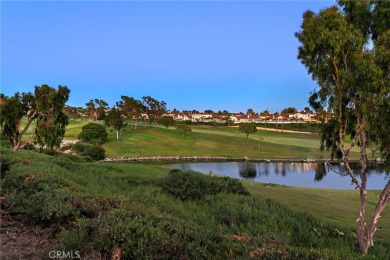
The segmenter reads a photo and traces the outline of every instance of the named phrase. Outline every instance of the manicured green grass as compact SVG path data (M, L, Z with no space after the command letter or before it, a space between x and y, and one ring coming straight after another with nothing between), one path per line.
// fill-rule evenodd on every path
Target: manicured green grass
M87 118L77 118L73 119L70 119L69 122L68 126L67 126L65 134L64 139L78 139L78 137L82 129L81 128L85 125L93 121ZM99 123L101 122L96 122Z
M109 141L102 146L106 149L107 157L126 157L149 156L200 156L204 155L213 156L225 156L233 158L242 158L246 156L250 158L271 159L280 159L325 158L329 158L329 152L325 151L320 151L319 146L320 141L318 135L314 134L305 134L259 131L248 138L236 128L228 127L201 127L193 126L193 131L184 137L172 128L168 130L164 128L146 128L140 127L136 130L128 126L121 136L119 141L116 141L114 133L109 135ZM357 156L357 152L353 152L352 157ZM259 137L263 138L262 139L259 146Z
M158 126L157 128L139 124L136 131L132 125L128 125L123 131L119 141L116 141L116 134L108 128L109 136L108 141L103 146L106 150L107 157L130 157L153 156L224 156L232 158L242 158L246 156L250 158L267 159L280 159L329 158L329 152L325 151L319 151L320 141L318 134L305 134L258 130L258 132L249 136L248 138L235 127L225 127L221 126L217 127L192 125L193 132L183 136L172 127L168 129ZM87 118L78 118L76 119L70 119L65 135L64 139L73 140L77 139L82 127L91 121ZM358 157L357 148L351 153L351 158ZM25 136L25 140L32 134L31 129Z

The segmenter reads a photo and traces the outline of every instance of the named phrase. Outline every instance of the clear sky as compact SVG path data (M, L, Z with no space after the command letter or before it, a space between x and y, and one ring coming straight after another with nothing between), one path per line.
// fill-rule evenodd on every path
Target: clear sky
M304 67L296 58L299 43L293 34L300 30L303 12L309 9L316 12L332 5L334 1L114 1L1 1L1 92L9 96L17 91L22 92L33 91L35 85L47 84L51 86L66 85L72 90L67 105L82 106L92 98L103 99L112 106L123 94L140 100L143 96L151 96L156 99L166 101L168 109L225 110L232 112L245 111L251 107L256 113L268 109L274 113L292 105L302 110L307 105L309 94L316 86Z

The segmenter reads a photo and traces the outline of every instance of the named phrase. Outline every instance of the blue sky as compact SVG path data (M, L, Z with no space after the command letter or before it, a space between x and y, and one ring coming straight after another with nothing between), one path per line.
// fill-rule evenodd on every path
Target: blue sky
M310 93L316 86L302 64L296 59L298 43L294 35L300 28L304 11L309 9L316 12L332 5L334 1L115 1L42 1L38 2L16 1L1 1L1 92L11 96L15 91L23 92L32 91L35 85L48 84L52 86L65 85L71 89L71 96L67 104L74 106L84 106L90 99L99 98L114 106L122 94L139 99L147 95L166 102L168 109L227 110L232 112L245 111L251 107L256 113L268 109L275 113L291 105L300 109L305 108Z

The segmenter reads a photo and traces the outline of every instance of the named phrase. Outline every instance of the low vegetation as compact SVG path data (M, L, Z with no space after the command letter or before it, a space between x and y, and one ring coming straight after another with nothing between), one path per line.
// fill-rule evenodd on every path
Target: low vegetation
M83 257L95 252L108 259L114 250L119 250L124 258L189 258L193 259L218 257L223 258L303 258L307 259L330 258L357 258L362 257L358 252L354 235L349 229L309 214L292 210L275 201L248 192L241 182L223 177L202 175L193 172L171 171L167 168L147 165L123 164L77 163L59 154L54 157L30 151L19 151L15 153L7 149L1 149L2 192L6 200L7 210L31 223L53 227L59 242L41 254L44 258L50 250L78 250ZM390 254L390 240L379 240L369 252L369 256L385 260ZM180 187L191 182L199 185L190 186L186 197L178 197ZM268 187L258 185L261 190Z

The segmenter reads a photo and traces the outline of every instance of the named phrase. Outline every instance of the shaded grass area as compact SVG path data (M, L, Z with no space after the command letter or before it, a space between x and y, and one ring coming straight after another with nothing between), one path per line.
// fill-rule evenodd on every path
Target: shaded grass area
M247 258L252 257L268 259L293 258L318 259L351 258L360 258L356 245L356 239L348 226L329 221L316 210L315 216L301 211L294 211L276 201L276 194L282 194L279 199L284 197L307 198L309 195L318 200L316 193L325 193L319 197L335 199L343 195L348 202L355 193L334 193L330 190L316 190L276 187L268 187L258 184L245 183L251 195L234 194L224 191L233 185L229 182L221 182L221 189L213 189L224 178L201 175L194 177L201 185L193 187L195 193L189 192L189 199L176 198L164 190L180 190L181 184L167 181L170 175L167 168L148 165L87 163L79 164L60 157L55 158L33 152L22 151L15 153L2 149L1 154L3 176L1 180L2 192L12 213L22 215L27 220L38 224L53 225L63 229L57 235L60 243L47 250L79 250L84 256L96 251L107 259L115 248L119 248L125 258L188 258L192 259L207 258ZM389 240L379 242L369 251L369 256L385 260L390 254ZM191 174L174 175L174 180L181 179L187 183L192 183ZM210 187L206 195L201 197L191 195L201 193L203 185ZM294 209L294 198L284 201ZM330 215L344 214L344 211L336 212L332 209ZM312 211L303 206L302 210ZM275 200L268 199L275 195Z

